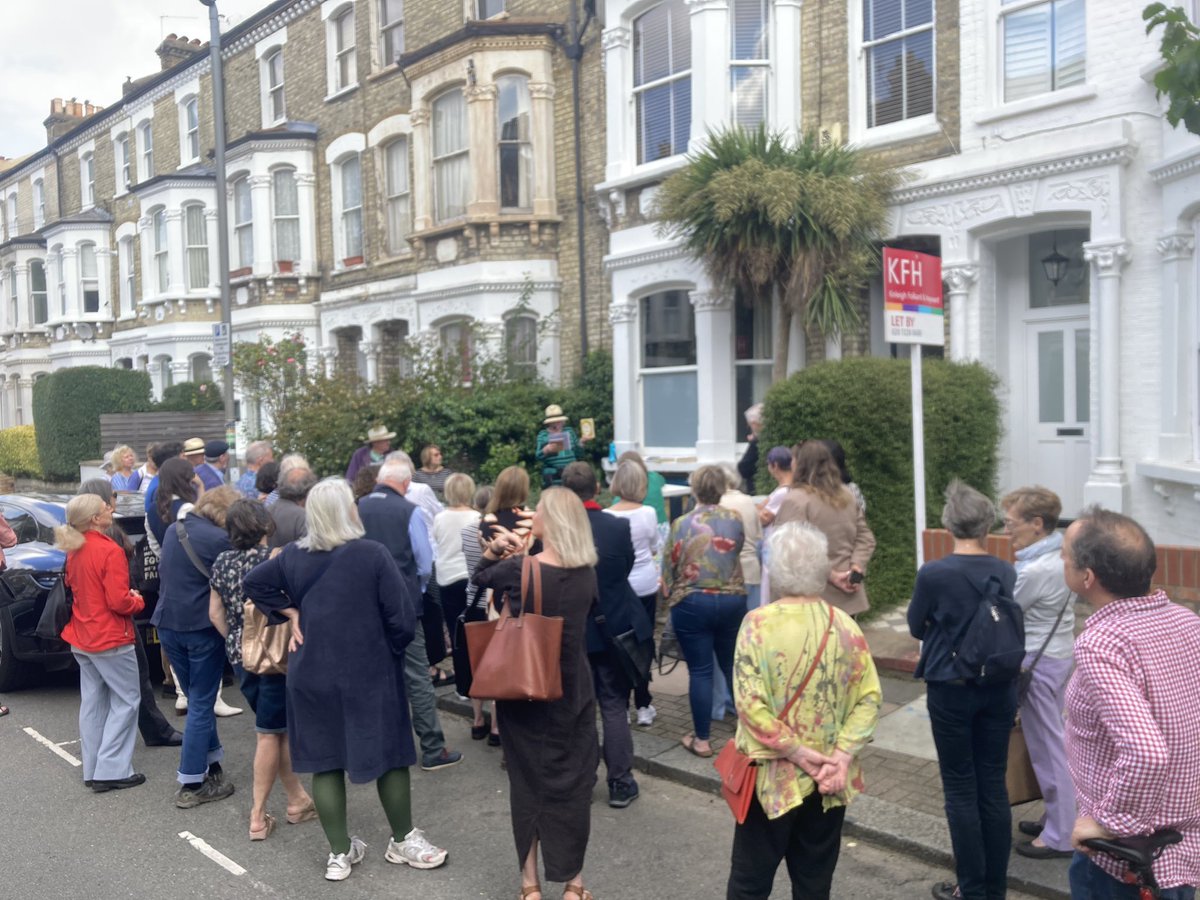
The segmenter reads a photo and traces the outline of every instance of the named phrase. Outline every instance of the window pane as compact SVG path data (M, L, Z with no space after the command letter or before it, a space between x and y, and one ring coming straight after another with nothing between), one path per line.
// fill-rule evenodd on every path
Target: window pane
M1005 101L1012 101L1051 90L1051 43L1050 39L1051 3L1007 14L1004 18L1004 35Z
M637 19L634 24L634 47L635 85L650 82L667 76L671 71L669 22L670 18L670 4L665 3L656 7Z
M296 262L300 258L298 197L293 169L278 169L273 174L275 225L274 229L275 247L275 260Z
M934 101L933 32L929 31L905 38L905 119L932 113Z
M486 19L505 11L505 0L478 0L478 7L479 9L478 18L482 19Z
M79 250L80 278L93 280L98 277L95 249L93 244L88 243L80 245Z
M771 360L773 355L772 340L772 307L769 298L750 304L739 300L734 304L735 330L735 360Z
M1066 229L1055 232L1043 232L1030 235L1028 239L1029 307L1036 309L1089 303L1089 267L1083 257L1083 243L1089 239L1089 231L1085 229ZM1066 258L1065 273L1056 286L1049 280L1043 260L1056 252Z
M696 350L693 312L687 293L683 291L668 291L643 297L641 303L641 318L643 343L642 368L695 365L696 361Z
M900 0L868 0L870 30L868 34L868 40L877 40L902 30L904 26L903 19L903 8Z
M355 43L353 10L351 8L337 17L335 24L337 47L338 52L351 48Z
M1084 0L1056 0L1054 7L1055 61L1054 90L1084 83L1086 71L1086 28Z
M344 209L360 207L362 203L360 163L358 156L350 156L341 165L342 204Z
M732 45L731 58L735 60L758 60L767 58L767 18L763 0L731 0L730 12Z
M361 208L347 212L343 217L343 224L346 244L345 251L345 258L361 257L363 252L362 215Z
M409 176L408 167L407 140L399 139L387 145L386 153L387 195L391 197L408 191L408 180Z
M733 432L739 442L745 440L747 426L743 415L744 411L754 404L763 400L772 382L772 366L769 362L750 365L741 364L735 367L736 377L736 405Z
M767 67L762 66L754 67L735 67L731 68L732 86L732 114L734 124L750 129L757 128L766 118Z
M1075 331L1074 337L1075 341L1076 411L1075 422L1080 423L1090 422L1090 329L1083 328Z
M694 372L676 373L648 373L643 376L643 422L644 444L651 447L685 447L694 446L698 433L698 410L697 377Z
M435 167L435 190L437 201L436 218L441 221L466 215L466 198L470 182L469 155L464 153L436 162Z
M537 329L535 320L527 315L509 319L505 324L505 340L508 376L512 378L533 377L537 371Z
M525 78L521 77L506 76L498 79L498 100L497 104L499 123L500 139L506 141L528 140L530 136L530 103L527 83Z
M404 239L409 230L408 165L407 142L403 139L398 139L387 146L385 153L388 251L393 254L407 251L408 245Z
M905 0L904 7L904 21L905 29L932 22L933 14L933 0Z
M456 90L442 95L434 101L432 110L433 124L433 150L435 157L441 156L466 149L467 141L465 122L465 100L461 90Z
M1064 421L1064 379L1063 334L1061 330L1038 333L1038 367L1039 423L1060 423Z
M298 196L293 169L278 169L273 174L274 198L275 215L298 215Z

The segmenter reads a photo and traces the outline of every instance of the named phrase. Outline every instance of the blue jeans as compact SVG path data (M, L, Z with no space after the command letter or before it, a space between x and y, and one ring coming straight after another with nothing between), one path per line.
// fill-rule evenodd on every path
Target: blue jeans
M732 686L733 653L739 628L746 609L744 594L715 594L696 592L687 596L671 609L672 624L687 663L689 672L689 700L696 739L709 741L713 696L714 654L727 683Z
M1086 855L1077 851L1074 855L1069 870L1069 878L1072 900L1138 900L1139 890L1137 886L1122 883L1108 874L1092 863ZM1161 889L1159 895L1162 900L1194 900L1196 895L1194 887L1180 886L1167 889Z
M224 640L214 627L194 632L159 628L159 636L180 685L188 699L188 710L177 780L184 786L202 784L210 764L223 760L223 751L217 731L214 705L221 686L226 658Z
M964 900L1002 900L1006 895L1007 866L1011 847L1011 815L1005 781L1009 737L1017 708L1016 680L989 686L935 682L927 683L927 703L945 797L945 808L954 853L958 885Z

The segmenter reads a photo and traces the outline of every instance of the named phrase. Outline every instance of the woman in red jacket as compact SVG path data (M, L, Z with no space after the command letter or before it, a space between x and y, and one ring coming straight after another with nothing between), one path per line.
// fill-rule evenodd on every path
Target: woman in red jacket
M97 793L143 784L145 775L133 772L132 763L140 695L132 615L142 610L144 602L139 592L130 589L128 565L123 549L103 532L112 525L113 511L98 495L88 494L73 497L66 506L66 523L55 530L56 545L67 552L65 580L73 595L72 615L62 633L79 665L81 690L80 726L84 784Z

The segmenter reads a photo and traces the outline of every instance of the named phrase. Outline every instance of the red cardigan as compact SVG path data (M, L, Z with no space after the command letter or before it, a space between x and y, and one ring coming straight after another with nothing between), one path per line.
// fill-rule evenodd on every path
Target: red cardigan
M84 533L85 543L83 547L68 554L66 566L66 581L73 593L72 616L62 633L62 639L81 651L95 653L134 643L133 615L143 609L144 602L140 595L130 589L127 557L119 545L102 532L90 530Z

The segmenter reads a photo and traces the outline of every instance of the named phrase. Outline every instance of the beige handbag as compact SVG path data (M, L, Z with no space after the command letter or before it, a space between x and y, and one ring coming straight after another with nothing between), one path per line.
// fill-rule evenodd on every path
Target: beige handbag
M266 617L250 600L244 604L244 619L242 635L242 665L246 672L261 675L286 674L290 639L290 624L269 625Z

